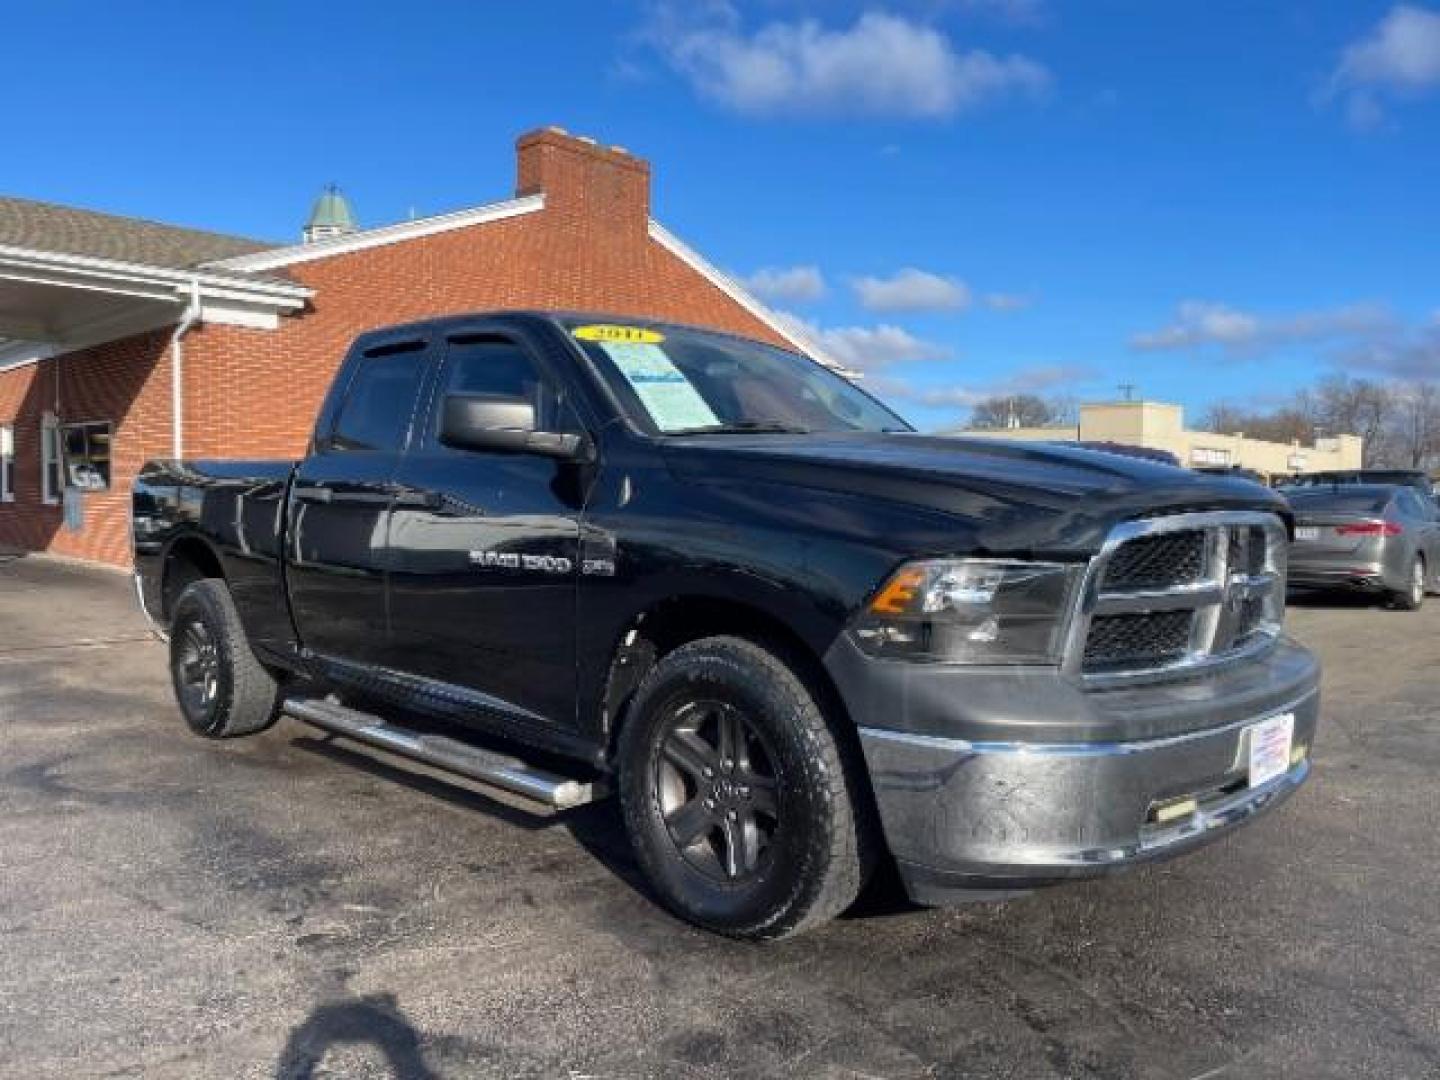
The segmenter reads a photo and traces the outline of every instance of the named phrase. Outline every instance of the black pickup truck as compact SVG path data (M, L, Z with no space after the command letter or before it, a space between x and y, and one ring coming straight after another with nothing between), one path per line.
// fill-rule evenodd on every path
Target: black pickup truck
M848 907L880 860L892 860L912 897L923 904L1000 896L1176 854L1221 835L1292 793L1307 777L1318 708L1317 662L1283 633L1288 508L1258 485L1084 449L922 436L852 382L802 356L741 338L667 323L522 311L448 318L370 332L355 342L320 412L303 460L152 462L135 484L133 525L140 601L168 638L175 693L191 730L217 739L263 731L282 713L563 809L616 791L637 858L659 898L687 920L735 937L774 938L810 927Z

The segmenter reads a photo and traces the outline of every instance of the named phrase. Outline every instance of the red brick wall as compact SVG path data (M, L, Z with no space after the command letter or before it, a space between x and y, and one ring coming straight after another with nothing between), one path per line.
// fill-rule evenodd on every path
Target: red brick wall
M14 424L16 500L0 504L0 544L122 565L129 562L128 513L131 479L146 459L168 454L170 434L168 330L158 330L0 373L0 423ZM61 507L42 502L40 431L46 411L55 412L63 423L104 419L112 422L112 481L110 491L84 494L84 528L73 533L64 527Z
M407 320L466 311L511 308L583 309L694 322L782 343L783 339L648 236L649 165L638 158L546 130L522 137L518 142L517 188L522 194L544 191L547 206L540 212L295 265L289 274L316 292L306 313L283 319L277 332L202 324L185 338L186 457L294 457L303 451L313 416L350 341L363 330ZM79 536L61 530L59 510L39 507L38 413L16 426L21 487L17 502L0 508L0 541L122 564L128 560L124 509L133 472L148 457L169 455L169 363L164 332L85 351L61 360L64 418L119 420L113 494L87 497L86 529ZM36 377L32 368L0 375L0 423L6 420L12 397L35 397L23 384Z

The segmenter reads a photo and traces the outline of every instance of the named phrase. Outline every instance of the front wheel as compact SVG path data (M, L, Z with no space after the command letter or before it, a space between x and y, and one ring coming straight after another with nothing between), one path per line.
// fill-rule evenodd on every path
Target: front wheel
M223 581L216 579L201 579L188 584L175 603L170 632L170 668L175 695L190 730L208 738L231 738L255 733L270 727L278 717L279 690L276 682L251 651L232 599Z
M853 903L867 876L871 857L867 826L843 749L802 680L774 654L749 641L717 636L685 645L663 658L647 676L635 696L619 745L620 793L626 826L641 866L663 902L678 915L709 930L737 938L772 939L800 932L839 914Z

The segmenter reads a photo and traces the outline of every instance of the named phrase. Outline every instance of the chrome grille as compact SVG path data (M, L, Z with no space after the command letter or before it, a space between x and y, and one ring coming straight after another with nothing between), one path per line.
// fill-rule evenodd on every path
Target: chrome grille
M1193 630L1194 611L1176 611L1096 616L1092 621L1085 645L1084 668L1088 673L1123 669L1139 663L1151 664L1182 659L1188 650Z
M1206 534L1203 530L1192 529L1137 537L1116 550L1105 567L1104 587L1111 589L1161 588L1200 580L1204 576L1206 565Z
M1067 654L1067 666L1092 684L1148 677L1176 675L1259 651L1278 637L1283 619L1287 534L1278 516L1256 512L1191 513L1118 525L1092 563Z

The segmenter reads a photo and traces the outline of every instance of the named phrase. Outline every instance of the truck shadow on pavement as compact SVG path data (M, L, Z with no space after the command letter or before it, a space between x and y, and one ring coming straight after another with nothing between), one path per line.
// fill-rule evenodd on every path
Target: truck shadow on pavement
M425 766L394 764L340 738L305 734L291 738L289 746L463 809L483 813L507 825L531 832L557 828L566 829L581 847L621 881L653 901L634 858L613 798L573 809L549 813L519 808L466 785L464 780L421 771Z
M613 797L585 806L550 814L521 809L465 785L463 781L418 770L424 767L394 764L338 737L307 733L291 738L289 746L464 809L479 812L528 832L563 827L580 847L621 882L651 903L657 902L633 856L617 802ZM891 860L883 858L862 895L842 919L869 919L923 910L908 900Z
M440 1080L440 1075L426 1063L421 1046L421 1036L399 1008L394 995L383 994L361 998L323 1003L315 1008L307 1018L290 1033L276 1069L277 1080L310 1080L332 1047L374 1047L383 1056L392 1076L405 1080Z

